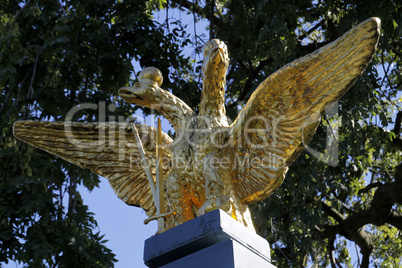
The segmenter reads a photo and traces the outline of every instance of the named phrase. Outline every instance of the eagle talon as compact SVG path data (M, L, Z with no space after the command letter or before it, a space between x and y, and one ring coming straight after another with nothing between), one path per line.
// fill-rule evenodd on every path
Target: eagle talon
M217 196L213 196L207 199L198 211L199 215L202 215L206 213L217 209L221 209L225 211L229 211L230 207L230 198L224 195L221 195Z

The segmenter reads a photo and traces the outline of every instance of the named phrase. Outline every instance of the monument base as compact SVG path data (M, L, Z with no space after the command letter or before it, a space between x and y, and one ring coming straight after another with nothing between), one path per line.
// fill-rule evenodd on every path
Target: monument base
M160 234L153 236L145 241L144 256L144 261L147 266L151 268L180 268L184 267L199 268L244 268L276 268L271 263L270 249L269 244L265 239L261 237L232 218L222 210L214 210L204 215L184 223Z

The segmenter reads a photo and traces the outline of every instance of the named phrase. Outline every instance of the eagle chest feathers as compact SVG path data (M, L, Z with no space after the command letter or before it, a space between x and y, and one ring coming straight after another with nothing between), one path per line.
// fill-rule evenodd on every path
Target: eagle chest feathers
M175 144L172 148L172 172L168 179L169 184L171 179L176 184L180 184L190 192L194 193L192 198L196 200L191 200L195 215L199 214L198 211L205 200L207 194L204 187L206 183L215 184L209 173L220 173L219 178L225 173L225 177L229 177L229 173L233 174L231 154L231 148L225 146L229 138L228 127L212 127L204 122L198 121L199 117L194 117L186 130L176 135ZM225 185L225 190L232 187L230 185ZM226 184L230 184L232 182L224 180ZM218 183L223 186L223 182Z

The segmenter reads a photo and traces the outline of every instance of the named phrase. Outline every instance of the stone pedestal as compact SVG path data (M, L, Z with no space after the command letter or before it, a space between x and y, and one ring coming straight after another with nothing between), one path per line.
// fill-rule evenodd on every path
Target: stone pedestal
M145 241L144 257L144 261L147 266L153 268L159 267L168 268L182 268L186 267L195 268L251 268L275 268L271 263L270 248L267 241L232 218L222 210L215 210L190 221L186 222L163 233L153 236Z

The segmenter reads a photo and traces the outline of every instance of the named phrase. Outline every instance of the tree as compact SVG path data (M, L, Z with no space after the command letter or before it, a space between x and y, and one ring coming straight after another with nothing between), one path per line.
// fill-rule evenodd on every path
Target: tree
M200 19L208 21L209 37L216 37L226 42L231 62L227 78L226 105L228 116L233 119L262 80L284 65L331 42L358 23L372 16L382 19L382 33L376 54L363 75L338 104L338 116L324 117L309 148L323 151L326 146L327 135L338 142L338 163L331 166L305 151L292 166L282 186L269 198L253 206L255 221L259 234L267 238L272 245L274 264L279 267L322 266L340 267L353 265L347 241L356 243L362 255L358 260L360 267L376 266L397 267L402 251L399 233L401 226L402 141L401 132L402 113L400 104L402 36L401 2L380 0L373 2L330 0L326 1L282 0L225 1L221 0L199 1L178 0L145 2L132 0L120 2L97 1L81 3L77 1L65 2L29 1L22 3L7 1L1 4L0 86L2 90L1 125L0 211L2 218L0 229L2 259L16 259L26 263L34 259L52 266L67 265L68 256L78 256L76 265L98 260L98 265L110 266L114 257L102 244L101 235L91 233L95 220L82 202L74 187L81 182L90 189L97 185L97 178L89 173L16 141L11 136L11 125L17 119L62 120L70 108L79 103L104 101L117 103L114 115L128 116L131 108L113 98L117 88L130 82L131 59L139 60L142 67L155 66L164 72L164 88L170 90L196 109L200 98L199 72L201 67L199 62L190 63L179 51L188 44L197 54L207 37L196 35L189 37L180 22L169 17L163 27L151 20L151 10L162 8L167 12L174 7L193 16L196 24ZM96 111L86 111L74 120L97 121ZM51 233L63 235L51 242L45 238ZM63 204L64 193L71 197L67 205ZM337 133L333 134L330 126L337 126Z
M113 253L105 245L102 234L95 232L96 220L82 200L77 188L79 183L91 190L98 185L99 179L95 175L15 140L12 135L12 123L17 120L64 120L69 110L78 104L92 103L97 104L98 110L85 109L75 115L74 120L85 121L98 121L103 120L98 112L102 105L106 107L113 102L118 88L128 84L136 74L132 61L138 61L142 66L153 65L165 70L170 68L188 69L188 60L180 54L181 42L185 42L183 27L177 21L173 32L165 35L162 27L152 19L153 4L145 1L43 1L30 0L26 1L0 1L0 82L1 96L0 115L1 119L0 150L0 261L12 260L36 266L57 267L111 267L116 260ZM129 115L131 107L117 101L115 109L109 108L104 118L110 115ZM169 82L170 72L164 72L167 87L175 90L175 84Z
M402 111L400 103L401 89L401 43L402 22L400 1L378 1L374 3L351 1L205 1L207 3L173 0L175 4L208 20L214 36L226 42L230 51L231 65L228 73L227 98L232 100L227 103L228 114L233 118L239 105L243 105L262 80L282 66L334 40L351 27L371 16L379 17L382 21L382 32L377 51L371 63L363 75L339 103L339 116L332 118L324 118L310 146L314 148L325 148L326 136L331 134L326 127L331 122L337 122L339 137L334 136L339 145L338 164L332 167L305 151L292 166L282 186L273 196L253 206L255 221L260 234L266 237L273 245L273 256L278 267L298 267L313 263L317 267L329 266L340 267L353 265L347 245L347 240L356 243L363 257L358 259L360 267L368 267L371 262L374 266L393 267L400 265L401 248L399 234L402 222L401 195L402 186L401 125Z

